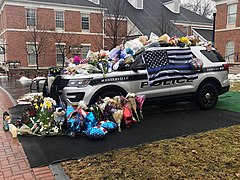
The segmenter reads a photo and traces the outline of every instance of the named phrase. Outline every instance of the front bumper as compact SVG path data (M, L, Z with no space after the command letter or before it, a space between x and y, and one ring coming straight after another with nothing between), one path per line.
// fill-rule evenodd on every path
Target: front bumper
M87 86L87 87L80 88L74 87L66 87L63 89L62 94L63 100L64 100L72 105L74 105L74 106L78 104L80 102L78 101L83 101L87 104L89 103L91 95L95 92L94 91L91 86Z

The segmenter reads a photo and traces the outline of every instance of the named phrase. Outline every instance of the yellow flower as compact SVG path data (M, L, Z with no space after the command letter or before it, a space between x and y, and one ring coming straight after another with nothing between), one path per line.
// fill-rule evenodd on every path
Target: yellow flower
M42 102L40 105L41 109L43 106Z
M180 40L180 41L186 44L189 44L189 39L186 37L182 37L178 39Z
M37 105L35 105L35 109L38 110L39 108L39 106Z
M49 109L52 108L52 103L49 101L44 102L46 103L46 107Z

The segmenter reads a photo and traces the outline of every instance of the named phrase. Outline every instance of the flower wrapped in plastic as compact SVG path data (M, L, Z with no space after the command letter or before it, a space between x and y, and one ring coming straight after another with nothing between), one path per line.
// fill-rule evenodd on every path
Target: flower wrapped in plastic
M68 114L69 112L72 108L73 107L69 106L68 105L66 113L67 117L68 131L69 132L71 137L73 138L77 135L76 134L81 132L82 131L82 127L84 122L84 118L85 119L81 111L83 110L80 108L73 111Z
M98 126L94 126L96 127L93 127L87 130L85 133L89 138L94 139L100 139L104 137L106 135L107 131L107 130L102 127Z
M135 118L133 117L131 104L129 101L125 103L122 110L123 110L123 120L125 127L130 128L130 127L132 123L136 123L137 122Z
M135 97L136 95L133 93L128 93L126 97L130 103L131 105L131 107L135 114L138 121L140 121L140 119L137 112L137 105Z
M143 105L145 101L145 95L136 95L135 98L137 102L138 107L140 112L140 118L143 119L143 115L142 111Z
M117 110L114 112L113 111L113 115L112 115L114 119L118 126L118 132L121 132L121 124L123 116L123 110L119 110L121 109Z
M98 125L103 128L107 130L108 132L113 131L117 128L117 124L115 122L107 120L103 121L100 121Z
M189 37L181 37L177 39L179 40L178 41L177 45L181 47L188 46L190 46L190 42L188 38Z

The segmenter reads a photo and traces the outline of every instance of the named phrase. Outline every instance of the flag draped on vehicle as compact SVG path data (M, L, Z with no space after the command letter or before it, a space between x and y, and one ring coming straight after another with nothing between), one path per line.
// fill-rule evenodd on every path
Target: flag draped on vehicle
M195 79L199 76L197 76L197 71L193 68L192 67L192 63L193 59L191 50L188 48L182 48L180 49L172 49L156 50L148 51L143 55L143 59L147 67L148 77L149 82L151 87L155 84L165 80L186 79Z

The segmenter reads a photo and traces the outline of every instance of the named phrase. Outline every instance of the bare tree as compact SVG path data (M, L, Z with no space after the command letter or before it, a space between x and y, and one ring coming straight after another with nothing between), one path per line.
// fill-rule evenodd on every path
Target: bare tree
M31 42L33 46L33 51L35 55L36 64L37 68L38 71L39 67L39 59L40 55L41 55L45 54L48 42L49 42L48 39L49 36L46 30L38 30L37 27L32 27L28 29L28 31L27 35L24 35L25 41L27 42Z
M125 14L126 1L124 0L110 0L106 1L102 1L103 5L108 9L105 12L105 25L104 30L107 37L110 38L112 48L116 47L123 39L123 38L127 36L127 32L124 29L125 26L122 24L127 21Z
M75 34L56 33L53 33L52 36L56 44L57 45L62 57L62 68L64 68L65 61L65 57L72 53L72 47L77 47L81 48L81 44L85 41L85 39L75 38L77 37L73 35Z
M188 1L185 3L183 3L183 6L192 11L197 13L197 14L201 15L205 17L212 18L212 11L214 7L214 2L211 0L191 0L193 1Z
M175 35L176 31L179 31L174 24L174 21L177 19L169 19L164 12L160 10L158 14L156 14L156 16L151 19L150 20L151 26L153 27L152 31L159 36L164 35L162 34Z
M70 49L69 43L71 42L72 36L66 37L68 38L64 37L67 35L63 33L54 33L52 34L54 41L55 39L55 43L58 48L59 52L60 51L62 58L62 68L64 68L65 61L65 57L71 52Z

